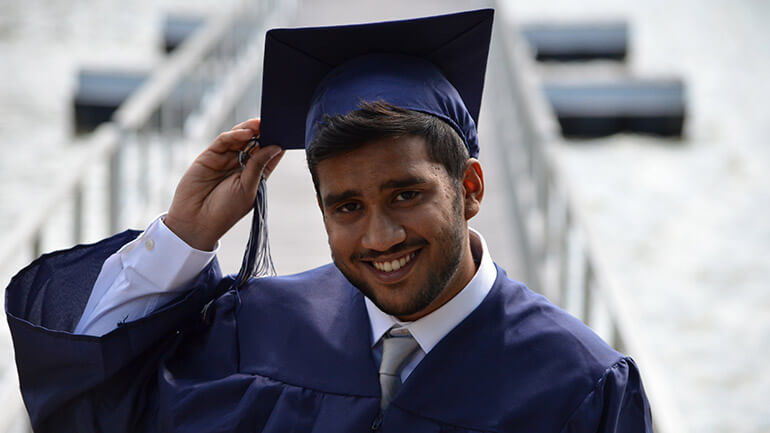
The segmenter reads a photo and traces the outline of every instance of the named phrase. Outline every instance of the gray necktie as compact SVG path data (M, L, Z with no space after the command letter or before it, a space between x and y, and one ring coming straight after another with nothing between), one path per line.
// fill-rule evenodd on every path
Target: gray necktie
M379 370L379 377L382 391L381 402L381 410L384 411L394 397L401 385L400 371L403 365L418 348L418 344L415 339L411 336L406 329L395 329L388 332L383 338L382 359Z

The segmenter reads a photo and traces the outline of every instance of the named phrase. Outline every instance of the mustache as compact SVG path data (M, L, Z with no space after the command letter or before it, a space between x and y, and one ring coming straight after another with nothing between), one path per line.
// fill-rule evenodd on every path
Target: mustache
M423 238L417 239L405 240L405 241L392 247L385 251L368 250L357 252L352 255L352 260L375 260L380 257L388 255L393 255L407 250L425 246L428 242Z

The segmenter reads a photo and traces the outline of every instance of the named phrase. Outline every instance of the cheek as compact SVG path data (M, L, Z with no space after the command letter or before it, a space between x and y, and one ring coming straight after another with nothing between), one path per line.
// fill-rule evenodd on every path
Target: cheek
M422 226L434 230L441 229L446 224L454 223L454 216L458 211L456 202L457 198L454 194L448 192L438 197L428 206L421 212L416 215L415 221L419 221Z
M326 223L326 229L329 246L333 253L340 254L353 249L354 242L355 237L349 227L343 225Z

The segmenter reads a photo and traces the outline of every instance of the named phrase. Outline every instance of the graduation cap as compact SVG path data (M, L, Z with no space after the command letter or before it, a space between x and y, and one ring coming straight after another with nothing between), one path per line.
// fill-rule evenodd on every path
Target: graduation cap
M348 113L359 108L361 102L385 102L392 105L437 116L452 126L463 140L471 156L478 156L479 148L476 133L494 13L491 8L423 18L366 24L269 30L266 35L263 74L260 137L260 145L277 145L285 149L302 149L310 145L319 125L323 124L325 116ZM251 276L274 273L267 243L265 187L261 182L257 197L251 235L237 284L242 284Z

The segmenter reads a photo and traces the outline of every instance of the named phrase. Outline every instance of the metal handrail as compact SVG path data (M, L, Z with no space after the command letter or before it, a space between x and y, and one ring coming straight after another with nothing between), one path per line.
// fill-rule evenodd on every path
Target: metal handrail
M557 147L561 141L558 124L542 93L530 54L514 24L506 20L505 2L496 2L499 13L496 38L511 87L511 99L522 122L518 123L523 129L513 145L518 145L515 157L511 152L506 162L525 160L525 167L515 167L514 199L521 222L520 249L529 265L528 283L564 306L577 294L583 304L573 310L585 323L592 327L617 349L628 353L636 359L642 372L646 392L652 407L655 430L660 433L685 433L688 429L677 407L663 371L652 352L646 335L641 328L641 321L608 267L600 249L596 248L587 218L579 204L575 203L576 195L563 173Z
M79 144L75 151L79 151L81 155L72 168L61 175L44 196L36 198L25 211L25 217L4 237L4 243L8 248L0 250L0 263L4 263L26 245L39 245L33 249L33 255L37 256L42 252L39 248L43 228L59 206L70 197L82 196L83 184L87 181L88 173L87 168L93 165L95 161L102 161L114 156L120 146L122 136L142 130L151 122L150 118L168 101L170 95L179 84L202 60L231 27L233 22L243 15L243 10L229 14L216 16L206 24L202 30L197 32L161 65L136 92L129 97L116 112L112 122L100 125L83 144ZM81 223L76 223L72 231L82 233ZM111 180L111 184L119 184L120 180ZM110 227L114 232L119 227ZM111 175L117 174L112 170ZM179 131L183 130L180 124Z
M78 191L82 192L82 185L88 169L93 160L105 159L115 148L118 136L114 125L107 123L97 128L87 142L81 146L81 157L74 164L71 170L67 170L52 187L28 203L25 212L25 216L13 230L6 233L3 243L10 247L0 249L0 263L10 262L12 256L17 255L22 246L36 244L32 252L36 257L41 253L39 245L43 227L66 198L74 196ZM82 232L82 218L75 218L75 226L72 231Z

